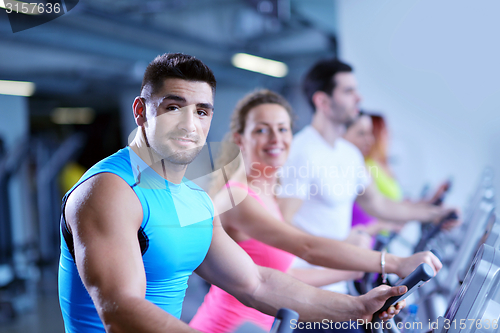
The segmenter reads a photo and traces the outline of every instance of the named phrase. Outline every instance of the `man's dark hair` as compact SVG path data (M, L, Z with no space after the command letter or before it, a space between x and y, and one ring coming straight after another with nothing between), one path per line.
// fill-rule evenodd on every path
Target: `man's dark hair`
M309 71L306 75L303 82L303 90L309 103L315 112L315 107L312 98L315 92L322 91L330 95L333 91L335 87L335 82L334 78L335 74L342 72L352 72L353 68L349 65L340 61L335 58L331 59L324 59L317 62Z
M162 87L165 79L170 78L177 78L190 81L199 81L208 83L215 94L216 82L213 71L201 61L193 56L180 53L158 55L148 66L145 71L141 89L141 96L147 99L159 91Z

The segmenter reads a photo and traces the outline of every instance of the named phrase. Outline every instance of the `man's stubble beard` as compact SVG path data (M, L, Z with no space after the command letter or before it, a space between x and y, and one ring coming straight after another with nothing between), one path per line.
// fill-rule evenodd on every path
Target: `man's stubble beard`
M201 151L203 147L204 146L197 146L199 147L192 148L185 151L175 152L170 152L164 155L163 154L163 159L173 164L180 165L187 165L194 161Z
M156 142L149 139L143 126L142 132L146 142L147 148L149 150L149 154L152 160L152 164L164 160L176 165L183 165L187 166L189 164L198 156L204 146L202 145L182 151L175 152L169 149L167 145L156 145ZM201 141L200 140L198 135L198 137L197 142Z

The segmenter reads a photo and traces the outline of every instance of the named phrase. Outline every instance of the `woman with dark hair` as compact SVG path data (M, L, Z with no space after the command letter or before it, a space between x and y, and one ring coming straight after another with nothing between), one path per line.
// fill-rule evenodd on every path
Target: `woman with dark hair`
M381 115L361 113L357 119L349 125L344 138L354 144L361 152L364 156L367 168L374 180L380 192L389 198L396 201L400 201L403 197L401 187L393 175L388 162L388 130L384 119Z
M384 117L378 114L372 114L361 112L358 118L355 119L347 128L344 138L354 144L361 152L365 159L366 167L381 194L392 200L397 201L403 200L403 193L400 185L391 170L388 160L389 132ZM372 236L383 230L387 230L400 231L405 223L400 223L377 220L363 211L359 205L355 202L353 206L352 225L354 227L362 228ZM433 202L445 192L446 188L449 184L445 182L439 186L439 187L429 202ZM446 224L446 228L451 227Z
M365 159L366 166L378 189L381 193L392 200L399 201L402 199L402 191L399 184L392 174L389 167L387 155L388 145L388 131L383 117L379 115L368 114L362 112L347 128L344 138L354 144L361 152ZM383 230L399 230L403 227L403 223L392 223L378 220L364 212L360 206L355 202L353 206L352 223L353 227L361 228L373 236Z
M379 252L364 249L344 242L310 235L290 225L284 221L276 201L276 193L279 187L278 178L281 168L287 159L292 137L292 125L293 115L291 107L283 97L268 90L258 90L244 97L238 104L232 116L230 130L224 141L220 157L217 162L214 169L223 171L214 180L212 188L214 204L219 213L224 229L252 258L256 264L269 267L289 273L293 276L315 286L320 286L343 280L359 277L359 271L372 271L379 272L383 270L405 276L423 261L431 264L437 271L442 266L429 252L416 254L406 259L387 254L385 267L381 267L381 256ZM272 324L273 318L246 306L220 288L212 286L203 303L189 325L206 333L221 332L231 332L246 321L250 321L268 330ZM313 270L289 269L295 255L313 264L343 270L339 271L331 269Z
M365 159L368 170L376 168L378 174L374 176L374 180L380 192L389 198L397 201L402 200L403 196L401 187L390 169L388 161L388 139L389 135L386 123L384 119L381 115L371 114L370 116L372 124L373 134L374 140L371 148L365 157Z

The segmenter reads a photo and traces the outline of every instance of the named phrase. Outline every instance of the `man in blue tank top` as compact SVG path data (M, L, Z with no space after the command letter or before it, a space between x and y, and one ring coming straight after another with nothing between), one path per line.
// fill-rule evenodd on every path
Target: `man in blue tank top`
M59 296L66 332L196 332L179 320L188 279L194 270L205 279L232 294L245 304L274 316L279 307L288 307L298 311L303 321L319 321L324 320L343 321L355 318L368 318L383 305L386 299L404 292L404 287L380 287L358 298L323 291L306 285L272 269L256 266L250 258L224 231L207 194L195 184L184 178L185 171L204 146L211 123L216 82L211 70L199 60L184 54L166 54L157 58L146 68L140 96L133 101L133 113L138 129L132 144L93 166L64 197L61 222L61 255L59 273ZM391 308L388 318L398 311Z

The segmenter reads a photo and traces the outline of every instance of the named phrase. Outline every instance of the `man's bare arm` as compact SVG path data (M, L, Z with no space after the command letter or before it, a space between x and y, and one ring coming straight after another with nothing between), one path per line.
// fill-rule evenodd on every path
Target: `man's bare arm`
M288 307L298 312L302 321L320 321L325 318L330 320L339 321L362 318L367 319L382 306L388 297L405 292L396 287L390 288L385 286L377 289L361 297L355 297L334 293L309 286L281 272L268 268L255 265L251 258L224 232L217 217L214 221L214 232L211 246L206 258L196 271L201 277L223 289L237 298L240 302L270 315L275 315L279 307Z
M131 188L119 177L110 173L102 173L91 178L77 187L68 199L65 210L66 221L73 235L76 263L80 276L94 303L107 332L198 332L145 299L146 280L137 233L142 220L142 208L139 200Z

